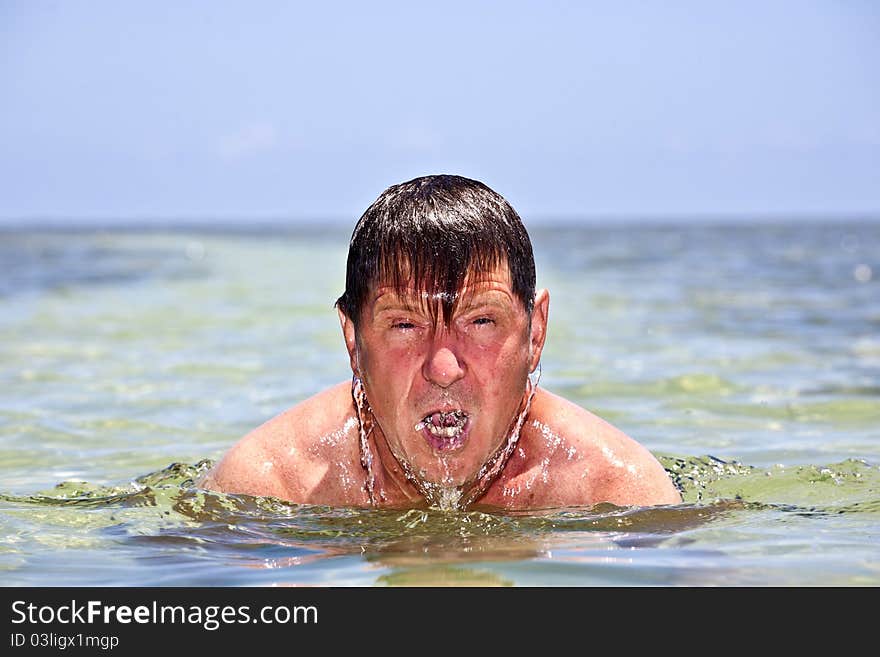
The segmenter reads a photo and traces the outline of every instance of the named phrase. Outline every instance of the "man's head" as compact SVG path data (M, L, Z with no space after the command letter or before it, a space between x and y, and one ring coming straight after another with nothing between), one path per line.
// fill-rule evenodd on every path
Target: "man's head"
M366 210L353 231L348 257L345 292L337 302L352 369L361 379L370 405L391 451L404 467L426 482L451 486L465 486L503 444L523 402L529 372L537 367L545 337L549 295L545 289L535 293L535 269L530 239L518 215L502 197L478 181L456 176L428 176L390 187Z
M443 320L448 320L466 276L482 276L506 261L515 293L529 314L532 310L535 290L535 267L530 239L519 216L506 200L481 182L454 175L435 175L422 177L387 188L361 217L352 234L347 262L346 289L336 304L357 327L362 308L372 288L380 281L400 291L415 285L436 302L430 306Z

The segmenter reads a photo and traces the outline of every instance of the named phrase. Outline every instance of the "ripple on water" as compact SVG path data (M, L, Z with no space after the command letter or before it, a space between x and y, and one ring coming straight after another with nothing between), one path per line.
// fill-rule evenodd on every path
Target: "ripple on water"
M701 412L714 414L715 416L746 419L751 418L760 418L801 423L814 423L818 425L844 426L848 427L875 426L880 422L880 405L874 399L850 398L810 402L797 399L784 399L771 401L763 399L755 403L709 400L701 399L698 403L691 400L669 401L667 407L680 409L698 407Z
M372 583L383 585L506 585L516 581L485 564L532 564L546 577L570 578L577 563L604 564L619 548L653 550L666 546L686 549L691 531L747 515L778 513L810 518L855 514L863 517L880 513L880 476L877 468L855 459L825 466L779 466L763 469L710 457L659 456L683 495L683 504L657 508L619 507L609 504L514 513L479 507L469 510L344 508L294 504L273 498L218 493L197 488L194 484L213 462L175 463L123 485L107 486L71 480L27 496L0 495L6 532L0 541L1 569L23 567L15 554L28 553L27 563L44 563L42 555L85 550L112 556L115 566L98 576L131 583L131 573L163 573L175 583L218 581L258 582L262 571L295 568L300 582L331 583L340 566L326 567L327 560L351 559L374 570ZM55 556L53 577L68 577ZM364 577L364 570L356 568L348 581ZM706 578L701 566L692 576ZM660 554L645 563L664 562ZM714 553L707 558L714 563L722 558ZM229 572L231 564L247 567Z
M595 380L579 385L568 384L567 388L577 396L588 399L599 397L631 397L646 398L690 397L697 395L706 397L726 396L740 391L744 388L713 373L692 373L654 380L641 381Z

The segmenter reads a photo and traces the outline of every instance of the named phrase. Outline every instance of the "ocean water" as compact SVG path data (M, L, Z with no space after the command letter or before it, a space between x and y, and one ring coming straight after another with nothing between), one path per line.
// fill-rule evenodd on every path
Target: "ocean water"
M106 228L52 229L6 228L0 234L0 584L6 586L384 585L577 586L616 585L880 585L880 223L813 222L760 224L531 226L540 286L551 289L550 324L541 384L610 420L655 453L683 491L682 505L648 509L600 506L521 513L361 510L295 505L272 499L204 492L192 486L195 477L244 433L293 404L350 376L333 303L342 289L349 227Z

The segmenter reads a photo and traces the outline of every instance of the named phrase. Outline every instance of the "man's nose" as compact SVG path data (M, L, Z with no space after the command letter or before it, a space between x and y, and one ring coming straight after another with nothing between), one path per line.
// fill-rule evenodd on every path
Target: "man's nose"
M432 347L423 366L423 376L429 381L443 388L447 388L460 379L465 375L465 367L453 344L437 341Z

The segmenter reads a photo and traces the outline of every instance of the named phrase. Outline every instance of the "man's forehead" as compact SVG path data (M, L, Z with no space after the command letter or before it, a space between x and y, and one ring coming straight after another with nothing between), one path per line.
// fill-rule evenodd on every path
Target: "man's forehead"
M414 281L401 287L396 286L390 281L383 281L373 287L369 296L373 302L391 302L398 301L420 303L427 301L452 301L456 299L490 296L506 295L512 299L514 296L509 272L506 267L497 267L491 271L473 275L467 275L461 287L452 294L445 290L428 289L418 286Z
M400 306L415 308L428 304L448 302L455 302L468 304L485 302L504 303L511 303L516 299L506 286L481 285L477 287L464 288L453 295L443 292L431 292L409 288L402 290L386 287L378 289L373 298L373 302L377 308L389 306Z

